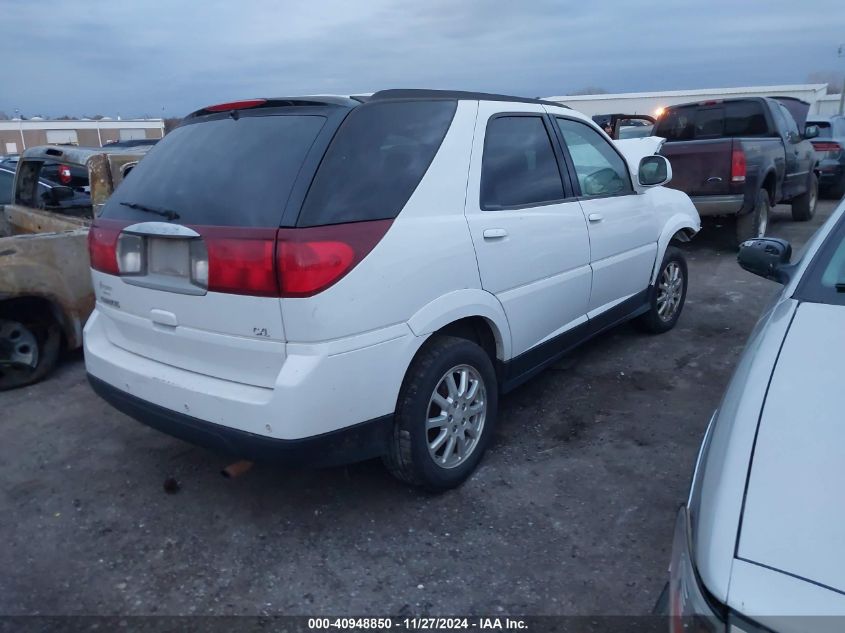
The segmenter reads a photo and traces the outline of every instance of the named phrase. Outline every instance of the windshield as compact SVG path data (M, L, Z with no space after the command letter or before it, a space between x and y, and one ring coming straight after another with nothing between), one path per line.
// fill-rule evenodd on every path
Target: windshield
M804 301L836 305L845 305L845 215L838 222L837 226L824 242L801 281L795 294L795 298Z
M132 171L131 175L116 190L103 209L103 218L136 221L161 221L162 217L187 225L266 227L279 226L286 202L305 158L326 119L317 115L244 115L237 118L229 117L198 121L178 128L164 137Z

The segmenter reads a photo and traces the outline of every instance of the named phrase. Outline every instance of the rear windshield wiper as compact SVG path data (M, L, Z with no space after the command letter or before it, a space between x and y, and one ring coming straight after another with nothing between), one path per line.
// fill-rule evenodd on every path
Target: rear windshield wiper
M171 221L179 219L180 215L176 212L171 210L152 207L137 203L129 202L120 202L119 204L133 209L151 213L161 216Z

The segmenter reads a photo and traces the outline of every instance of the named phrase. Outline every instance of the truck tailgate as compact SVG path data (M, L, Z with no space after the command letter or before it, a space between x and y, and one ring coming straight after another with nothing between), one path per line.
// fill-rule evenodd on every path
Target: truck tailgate
M717 138L719 139L668 142L663 145L659 153L669 159L672 167L672 179L667 186L680 190L692 196L730 194L731 158L734 140L729 138Z

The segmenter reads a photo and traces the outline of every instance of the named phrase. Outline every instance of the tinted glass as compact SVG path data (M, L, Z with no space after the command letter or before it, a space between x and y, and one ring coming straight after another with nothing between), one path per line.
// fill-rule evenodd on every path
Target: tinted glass
M778 108L779 108L783 116L787 126L787 131L792 134L798 136L799 134L798 128L794 118L792 116L787 108L780 104L778 104Z
M620 155L601 135L588 125L568 119L557 118L557 122L574 165L582 196L587 197L622 194L633 192L626 163Z
M438 150L453 118L457 105L456 101L410 101L371 103L354 109L344 121L324 156L304 203L299 222L300 227L395 218L405 205L424 175Z
M9 204L12 199L12 190L14 175L11 173L0 169L0 204Z
M743 136L754 136L767 135L768 127L762 104L754 101L725 102L724 111L725 115L724 128L724 136L732 137Z
M104 208L102 217L138 221L162 221L160 215L128 207L121 203L140 205L153 209L174 211L179 216L175 221L181 224L258 227L273 227L279 225L285 204L305 156L325 122L323 116L293 115L249 116L244 114L237 119L230 117L201 121L180 127L164 137L132 171L132 176L121 183Z
M811 263L795 294L795 298L804 301L845 306L845 220L840 219L838 225L827 239Z
M551 142L542 118L538 116L503 116L491 119L487 127L482 164L480 203L482 208L489 210L543 203L563 199L564 194L561 176Z
M831 124L828 122L816 122L808 121L807 126L816 125L819 131L818 138L833 138L833 130Z
M672 141L691 140L701 138L709 138L751 136L763 136L768 134L768 126L762 103L757 101L727 101L716 107L693 105L668 108L656 124L654 134Z

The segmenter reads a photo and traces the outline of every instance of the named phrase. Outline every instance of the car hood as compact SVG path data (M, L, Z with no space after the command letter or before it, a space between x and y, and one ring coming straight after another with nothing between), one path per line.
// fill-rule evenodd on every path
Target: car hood
M845 307L801 302L796 311L777 360L761 414L748 482L737 553L738 558L761 565L840 591L845 591L845 506L842 497L842 483L845 479L845 414L843 380L845 365Z

